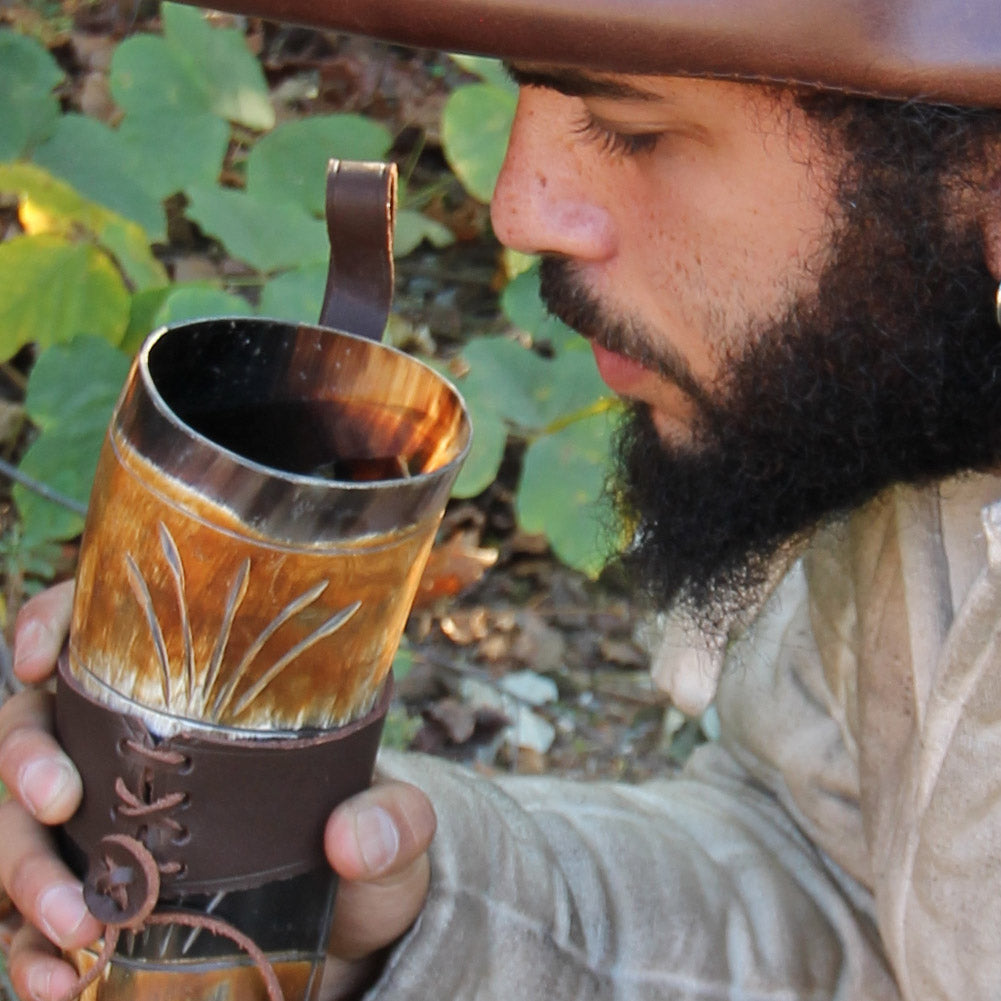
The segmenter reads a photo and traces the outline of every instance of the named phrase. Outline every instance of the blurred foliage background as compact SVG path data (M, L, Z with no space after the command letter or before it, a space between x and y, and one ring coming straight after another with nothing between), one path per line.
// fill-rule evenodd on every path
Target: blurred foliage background
M252 314L309 322L319 315L328 259L323 204L327 158L396 160L401 171L400 206L394 251L401 280L386 339L447 371L467 400L475 427L475 447L455 489L457 498L482 496L514 454L514 508L519 530L542 536L560 561L595 577L617 535L603 493L606 452L616 410L595 373L587 344L544 312L533 260L501 250L491 235L487 210L516 102L516 89L499 65L489 60L366 48L360 40L331 39L167 2L124 12L114 5L38 1L4 8L0 29L0 445L8 476L18 476L0 528L0 553L7 603L69 571L103 431L132 356L151 329L196 317Z

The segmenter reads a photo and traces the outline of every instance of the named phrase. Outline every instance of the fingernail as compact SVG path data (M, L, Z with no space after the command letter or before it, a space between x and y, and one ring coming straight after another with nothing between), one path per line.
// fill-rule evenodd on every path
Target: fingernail
M62 759L43 758L32 761L23 768L19 776L18 783L22 800L29 806L36 815L41 814L56 803L76 777L72 767Z
M73 936L89 914L83 899L82 888L69 884L60 884L46 890L39 900L38 909L43 929L49 938L58 944L62 944Z
M390 865L395 858L399 849L399 834L396 827L387 811L380 807L374 806L362 809L356 816L356 831L363 861L373 875L377 875Z
M35 658L39 652L38 647L42 644L46 631L41 622L36 619L31 619L17 631L15 640L14 661L15 669L24 662Z
M34 1001L47 1001L51 996L50 985L51 979L48 969L34 968L28 973L27 980L27 987L30 994Z

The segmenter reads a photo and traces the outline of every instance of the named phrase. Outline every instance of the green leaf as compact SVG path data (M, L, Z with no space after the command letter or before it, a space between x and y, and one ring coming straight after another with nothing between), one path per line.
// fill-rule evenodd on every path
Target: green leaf
M104 218L96 235L99 243L112 254L136 290L157 286L167 279L165 268L152 254L147 237L140 226L109 211Z
M484 409L477 403L466 399L473 430L473 436L469 454L460 472L452 491L453 497L468 498L476 496L488 487L497 477L503 457L508 434L507 425L493 409Z
M568 565L595 578L615 547L617 533L611 508L604 492L610 439L615 422L608 411L574 422L557 433L543 436L534 441L526 451L516 502L516 509L520 525L527 531L544 533L557 556Z
M31 372L25 403L26 411L42 432L25 454L20 465L21 470L70 498L87 503L99 452L114 405L119 395L129 367L129 357L99 339L85 337L49 349L41 354ZM30 546L46 541L74 537L82 528L82 517L19 487L14 487L14 498L22 518L24 544Z
M126 39L117 46L112 57L109 79L112 96L126 114L148 119L163 111L188 114L212 113L212 102L197 72L193 72L187 60L162 37L141 33Z
M393 251L396 258L403 257L412 252L425 240L436 247L441 248L448 246L454 241L454 234L444 225L414 210L402 209L396 213Z
M483 337L472 342L462 351L462 357L468 366L468 372L458 382L458 386L471 408L496 414L524 431L541 430L550 420L546 402L553 392L551 364L532 351L506 337Z
M234 29L211 28L199 10L166 2L161 9L164 26L164 36L138 35L123 41L116 49L112 59L110 81L113 97L124 111L147 119L165 109L192 115L206 112L256 130L267 130L274 125L274 114L261 68L249 51L242 34Z
M387 713L380 740L380 746L402 751L409 748L423 724L420 716L410 717L405 707L401 706L392 706Z
M505 315L515 327L532 335L534 344L546 343L556 351L569 347L583 347L587 344L576 332L549 313L539 294L539 271L537 265L509 281L501 295L500 304Z
M169 324L215 316L236 316L253 315L253 309L246 299L207 283L187 283L151 289L133 296L129 324L121 345L123 350L131 356L137 352L148 335L160 327Z
M101 439L109 422L112 408L121 390L130 365L130 359L122 352L98 338L83 336L41 352L30 374L24 405L27 416L44 432L50 432L66 424L87 427L91 435ZM81 373L87 373L87 378L81 379Z
M138 352L144 340L157 326L156 317L164 301L170 293L172 286L166 285L142 290L132 296L128 325L120 345L122 351L131 356Z
M163 3L161 11L166 42L178 53L209 95L210 109L219 116L252 129L263 131L274 127L275 117L263 72L258 61L249 50L242 32L232 28L212 28L199 9L175 3Z
M107 256L92 246L72 243L56 236L21 236L0 245L0 287L6 290L0 300L0 356L8 358L26 343L33 341L44 347L67 341L83 333L96 334L113 345L119 342L126 328L129 312L129 295L115 266Z
M321 310L328 269L326 263L317 262L282 274L268 281L263 287L259 305L259 314L266 317L294 322L317 322Z
M261 201L244 192L214 187L196 186L187 190L189 201L187 215L207 234L219 240L232 256L265 273L326 260L329 254L326 225L293 203Z
M584 411L591 411L598 408L600 400L612 407L618 407L617 402L599 376L590 350L580 351L568 351L546 362L548 369L545 378L545 384L539 388L536 395L541 420L546 427L561 423L571 416Z
M442 146L451 168L469 192L482 202L489 202L503 161L517 100L516 96L508 90L485 83L472 84L458 88L450 95L442 114Z
M53 90L63 77L62 71L47 49L35 40L19 34L7 28L0 28L0 161L14 159L48 136L55 127L61 111Z
M151 115L130 114L125 117L117 130L125 150L124 168L152 195L161 201L193 184L215 182L219 175L229 142L229 128L226 122L209 112L191 112L170 108L164 108Z
M406 636L402 636L393 659L392 666L392 670L393 676L396 681L400 681L407 677L412 669L413 663L413 649Z
M113 255L133 286L142 289L164 284L167 280L166 272L150 250L149 237L139 225L120 216L112 210L83 198L72 186L54 177L46 170L34 164L19 162L11 164L0 164L0 191L13 193L20 199L20 220L27 233L34 235L48 233L70 237L81 228L93 235L94 239Z
M339 114L315 117L284 123L259 140L250 153L247 164L247 192L259 200L292 201L315 216L323 217L325 213L325 188L327 165L331 157L352 160L382 160L393 142L389 130L379 123L356 114Z
M225 316L252 316L254 312L247 300L239 296L210 285L194 283L189 285L180 285L172 287L156 312L151 329L155 329L161 326L195 319Z
M35 162L69 183L83 196L109 208L140 225L152 239L160 239L166 236L166 223L163 208L158 198L148 193L129 173L126 166L128 155L126 145L117 133L95 119L80 115L70 114L62 117L50 138L36 149L33 156Z
M508 91L516 96L519 89L507 72L502 61L488 57L454 53L449 57L465 71L478 77L483 81L501 89Z

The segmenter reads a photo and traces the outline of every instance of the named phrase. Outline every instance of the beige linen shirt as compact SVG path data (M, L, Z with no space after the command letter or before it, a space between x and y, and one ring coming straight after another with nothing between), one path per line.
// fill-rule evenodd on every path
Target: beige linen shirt
M512 778L494 782L420 756L385 755L383 769L428 790L439 814L428 903L418 922L392 954L370 998L525 999L667 999L767 1001L997 1001L1001 996L1001 642L1001 480L979 475L923 488L893 488L840 525L819 533L783 576L753 623L718 655L671 626L654 664L655 677L691 712L716 699L722 739L696 752L681 776L635 786Z

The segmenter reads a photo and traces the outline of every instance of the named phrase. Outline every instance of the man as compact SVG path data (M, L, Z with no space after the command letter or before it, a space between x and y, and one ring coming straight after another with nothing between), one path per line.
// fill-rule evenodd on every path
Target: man
M386 757L388 781L340 808L327 826L326 853L342 877L325 996L388 998L706 998L987 1001L1001 992L1001 650L1001 478L1001 204L1001 20L997 7L914 0L865 9L857 5L590 1L568 11L541 0L526 14L511 2L379 4L283 3L284 15L419 42L487 50L510 58L523 92L492 210L496 233L514 248L545 254L543 289L551 308L592 340L599 372L635 409L623 442L621 500L637 529L626 563L671 612L654 673L679 704L695 712L715 696L724 736L695 755L682 777L633 788L513 779L492 783L421 757ZM29 692L0 712L0 774L18 799L0 808L0 878L28 923L12 948L11 973L25 997L56 998L74 979L50 945L77 946L99 934L74 881L47 849L41 829L73 811L80 783L48 735L45 697ZM67 594L55 589L29 604L18 622L17 669L27 681L47 676L65 631Z

